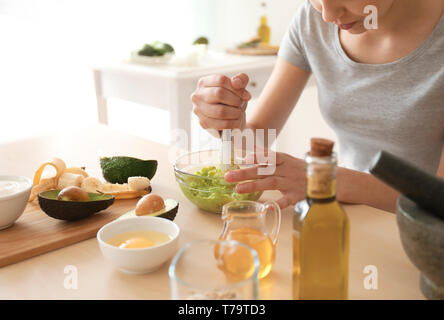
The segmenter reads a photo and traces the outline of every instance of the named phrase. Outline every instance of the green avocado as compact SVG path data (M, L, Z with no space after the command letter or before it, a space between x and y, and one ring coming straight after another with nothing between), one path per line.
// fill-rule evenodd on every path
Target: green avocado
M156 53L156 55L161 56L165 55L167 53L174 53L174 49L170 44L159 41L154 41L151 45L154 50Z
M90 216L97 212L104 210L113 204L115 197L112 195L93 193L88 193L90 201L72 201L56 200L61 190L51 190L43 192L38 195L38 201L41 208L47 215L53 218L63 220L72 221L82 219Z
M149 44L145 44L143 48L138 51L138 55L145 56L153 57L158 56L162 56L168 53L173 53L175 52L174 48L170 44L161 42L159 41L154 41L153 43Z
M167 53L173 53L175 51L173 47L171 45L167 43L163 43L163 50Z
M152 56L156 55L156 51L151 45L147 44L145 44L145 45L142 49L138 51L138 55L145 56Z
M208 39L205 37L200 37L196 39L193 43L193 45L201 44L208 45L209 43Z
M165 208L163 208L163 209L153 213L143 216L148 216L159 217L168 219L172 221L174 220L178 211L179 205L178 201L177 201L173 199L166 199L164 200ZM137 217L136 213L135 215L135 210L131 210L120 217L117 219L123 219L133 217Z
M128 178L136 176L145 177L149 179L153 178L156 172L158 163L156 160L143 160L135 158L129 157L117 156L119 157L105 157L100 159L100 165L102 169L102 173L105 180L111 183L116 183L123 184L128 182Z

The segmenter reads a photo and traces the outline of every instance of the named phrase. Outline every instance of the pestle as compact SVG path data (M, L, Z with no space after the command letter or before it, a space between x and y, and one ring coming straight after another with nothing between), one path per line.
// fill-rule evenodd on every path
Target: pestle
M221 171L224 172L235 168L233 164L234 154L234 145L232 141L232 133L231 129L223 129L221 135L220 160Z
M444 220L444 180L430 174L416 167L410 163L385 151L380 151L373 160L369 171L376 177L398 191L421 207L429 211L429 213Z

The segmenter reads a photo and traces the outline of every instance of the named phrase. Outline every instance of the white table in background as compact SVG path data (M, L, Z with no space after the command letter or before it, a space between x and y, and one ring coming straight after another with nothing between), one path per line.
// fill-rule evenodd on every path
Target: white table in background
M103 124L108 124L107 98L112 97L167 110L170 114L170 130L179 128L185 130L188 134L191 138L191 118L192 104L189 97L195 89L198 81L201 77L212 74L222 74L230 77L240 72L245 72L250 78L250 82L247 88L254 98L258 97L270 75L276 61L276 56L243 56L221 53L209 52L198 66L181 66L172 64L158 65L142 65L123 62L118 64L97 66L93 68L94 77L98 108L98 121ZM188 146L191 146L189 137Z

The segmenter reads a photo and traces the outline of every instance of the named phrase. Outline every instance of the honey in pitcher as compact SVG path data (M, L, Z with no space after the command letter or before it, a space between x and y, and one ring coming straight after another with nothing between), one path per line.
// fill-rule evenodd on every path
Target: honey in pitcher
M224 272L226 277L228 281L238 282L250 278L254 274L255 270L255 264L254 259L251 253L248 248L241 246L236 245L230 246L224 246L221 248L220 243L216 244L214 249L214 253L217 263L218 268Z
M270 237L266 234L256 229L246 227L230 230L222 240L235 240L246 244L256 250L260 263L260 267L258 275L259 279L266 277L270 272L273 266L275 258L275 247ZM236 249L237 252L225 253L225 257L224 261L227 267L247 270L246 266L252 258L242 250L246 251L248 249Z

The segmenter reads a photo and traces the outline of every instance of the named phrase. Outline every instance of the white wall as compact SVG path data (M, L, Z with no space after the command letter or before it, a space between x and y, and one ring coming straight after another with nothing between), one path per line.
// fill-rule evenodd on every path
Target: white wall
M248 39L255 34L261 10L258 0L45 0L0 0L0 142L38 134L43 131L62 130L69 126L81 126L96 123L96 103L90 66L96 61L119 61L127 56L129 52L143 44L157 39L170 42L179 49L201 34L208 34L214 48L224 48ZM168 115L157 111L116 101L110 101L110 121L112 125L130 130L137 127L146 127L146 121L137 126L130 122L136 112L143 119L155 117L165 120L150 124L151 131L144 130L136 133L161 142L168 142ZM278 44L301 0L268 0L267 13L272 30L272 42ZM158 134L164 129L167 134Z
M193 37L203 34L209 35L210 41L215 39L218 41L213 47L219 49L232 46L249 39L256 34L259 23L260 16L264 13L267 15L271 29L271 42L275 44L279 44L289 24L297 9L304 0L271 0L267 1L255 0L192 0L198 10L193 11ZM262 2L266 2L266 7L265 12L261 4Z
M310 149L310 139L314 137L318 137L330 139L337 142L337 138L334 132L327 124L324 120L320 112L318 101L318 91L315 83L312 78L303 92L298 102L278 138L276 147L278 151L285 152L297 157L304 157L305 153ZM337 150L337 143L334 148Z

